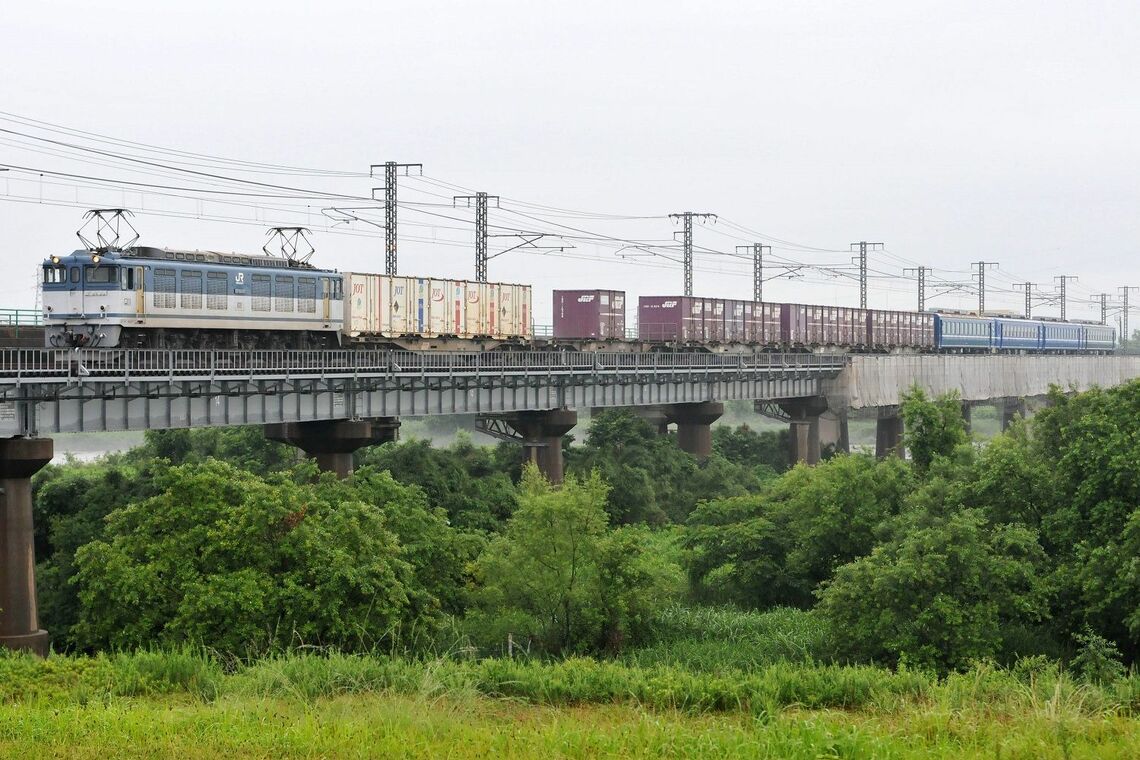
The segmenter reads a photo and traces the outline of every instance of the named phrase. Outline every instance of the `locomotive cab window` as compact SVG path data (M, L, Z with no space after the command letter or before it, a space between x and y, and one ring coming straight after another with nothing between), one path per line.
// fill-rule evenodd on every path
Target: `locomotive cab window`
M65 282L66 270L62 267L53 267L49 266L44 268L44 277L43 282L46 284L57 284Z
M109 284L116 281L117 277L117 267L105 266L87 266L85 273L85 278L86 282L94 284Z
M78 284L80 280L80 267L74 266L69 268L69 281L74 284Z

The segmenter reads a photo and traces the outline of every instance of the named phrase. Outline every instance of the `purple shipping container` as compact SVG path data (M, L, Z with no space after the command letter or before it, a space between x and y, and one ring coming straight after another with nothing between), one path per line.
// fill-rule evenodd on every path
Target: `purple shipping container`
M576 339L621 340L625 339L625 291L599 290L554 290L553 295L553 334L555 338Z
M712 299L682 296L643 296L639 298L638 317L638 331L640 340L694 343L743 343L773 345L780 343L780 305L730 299Z

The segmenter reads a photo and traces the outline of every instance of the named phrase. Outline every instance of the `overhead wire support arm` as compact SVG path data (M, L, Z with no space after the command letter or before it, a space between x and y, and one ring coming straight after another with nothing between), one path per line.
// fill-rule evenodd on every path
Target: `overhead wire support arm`
M684 290L683 296L691 296L693 288L693 241L692 222L694 217L703 222L711 219L714 223L717 218L717 214L706 212L694 212L689 211L669 214L670 219L682 221L683 248Z
M1100 324L1107 325L1108 301L1110 294L1106 293L1100 293L1093 296L1095 300L1091 301L1091 303L1100 307Z
M500 199L498 195L490 196L485 192L480 191L472 195L453 196L453 206L457 205L459 201L464 201L469 208L474 202L475 212L475 282L487 282L488 240L488 201L493 200L497 208Z
M867 254L869 250L884 249L884 243L878 242L872 242L862 241L850 244L851 250L858 250L858 257L851 260L859 264L860 304L860 308L867 308Z
M489 235L489 238L509 237L523 239L518 244L487 256L488 261L504 254L524 247L542 251L546 250L563 252L567 249L572 249L576 247L568 244L547 246L534 245L541 239L547 237L560 237L547 233L518 232L512 233Z
M390 276L397 275L398 263L397 251L398 241L397 218L397 177L401 168L407 177L413 168L418 168L422 176L423 165L419 163L401 163L390 161L383 164L374 164L370 166L370 177L376 177L376 169L383 167L384 171L385 184L384 188L373 188L372 196L375 200L377 190L384 189L385 217L385 273Z
M1037 286L1029 281L1024 283L1019 283L1013 288L1014 292L1019 292L1024 289L1025 306L1024 315L1026 319L1030 319L1032 315L1032 294L1033 288Z

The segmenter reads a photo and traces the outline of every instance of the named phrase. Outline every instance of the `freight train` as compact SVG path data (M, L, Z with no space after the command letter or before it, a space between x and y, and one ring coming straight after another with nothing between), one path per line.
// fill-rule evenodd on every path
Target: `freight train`
M1105 325L958 313L919 312L674 296L644 296L639 299L637 331L626 330L626 294L613 290L554 291L553 328L549 336L535 336L531 286L526 285L337 272L284 258L138 247L125 251L78 251L43 263L43 301L46 344L50 347L300 349L363 345L407 348L415 350L556 347L574 351L604 345L615 350L806 351L833 350L876 352L1049 352L1108 353L1115 350L1115 329Z

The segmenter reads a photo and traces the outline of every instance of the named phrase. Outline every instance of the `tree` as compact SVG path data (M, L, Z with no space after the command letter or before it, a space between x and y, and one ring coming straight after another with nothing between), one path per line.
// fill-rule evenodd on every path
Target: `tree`
M627 639L634 638L667 594L667 573L646 550L644 534L633 530L609 531L605 505L608 488L597 474L581 479L570 474L558 489L547 483L533 466L527 466L519 486L519 508L509 522L504 535L492 541L475 565L477 611L468 624L483 645L500 644L510 635L553 653L619 648Z
M901 412L905 428L905 444L916 466L921 470L926 470L936 457L949 455L958 446L968 441L959 398L956 391L932 400L928 398L921 388L915 386L902 397Z
M442 449L432 447L429 441L419 440L369 447L361 451L357 458L361 466L389 471L398 482L417 485L423 490L431 504L444 510L449 520L456 528L495 532L500 530L515 508L515 491L509 476L496 458L494 450L472 445L469 436L460 435L450 447Z
M172 645L190 642L240 654L300 643L362 648L387 640L397 625L413 622L410 595L424 594L380 507L359 499L342 500L346 492L328 476L317 484L297 483L284 477L271 481L212 459L200 465L184 465L162 472L156 482L156 495L110 513L104 537L76 551L77 581L82 608L74 637L84 645L97 648ZM418 495L393 485L385 490L392 509L414 504Z
M820 582L830 578L836 567L868 553L882 535L881 525L901 511L914 483L909 467L895 457L879 461L863 456L836 457L815 467L798 466L771 482L761 494L724 499L713 499L700 504L689 519L685 542L688 549L690 577L697 589L747 606L766 607L775 605L810 606L814 599L812 591Z
M974 660L994 656L1002 647L1004 630L1011 624L1021 626L1041 618L1045 607L1035 569L1044 556L1033 532L1017 525L987 529L984 516L970 509L943 518L917 515L898 540L877 546L871 554L839 568L834 577L817 592L820 612L836 632L846 654L856 659L906 663L943 671L964 668Z
M714 451L731 463L752 468L762 468L773 473L782 473L790 467L789 454L789 433L786 429L778 432L770 431L754 431L745 424L734 428L726 425L712 428Z

